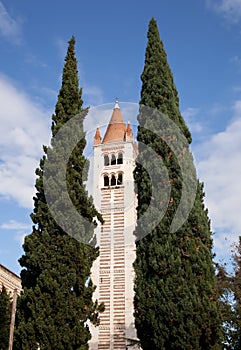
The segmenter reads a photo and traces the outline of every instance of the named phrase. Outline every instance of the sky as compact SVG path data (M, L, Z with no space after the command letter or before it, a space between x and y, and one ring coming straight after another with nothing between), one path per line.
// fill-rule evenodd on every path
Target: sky
M42 146L49 143L51 120L57 99L68 42L74 34L76 41L76 56L78 61L79 81L82 88L84 105L93 108L104 105L114 106L116 96L120 103L139 104L141 84L140 77L144 64L148 25L152 16L156 19L180 99L180 110L194 138L191 147L199 179L204 182L205 204L208 209L213 233L215 261L228 261L232 248L241 233L241 188L240 184L241 162L241 0L123 0L118 2L113 0L65 1L0 0L0 185L0 263L18 274L21 270L18 260L23 253L22 244L25 235L31 233L32 222L30 218L35 190L35 170L43 153ZM90 123L86 127L90 129L96 126Z

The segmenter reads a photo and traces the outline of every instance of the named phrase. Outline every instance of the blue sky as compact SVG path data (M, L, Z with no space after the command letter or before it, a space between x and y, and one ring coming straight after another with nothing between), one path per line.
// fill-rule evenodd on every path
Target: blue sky
M199 177L205 184L206 201L214 233L214 249L217 255L216 259L228 259L231 244L236 241L241 233L241 188L240 184L241 160L241 0L123 0L118 2L113 0L63 1L1 0L0 5L0 123L0 262L18 274L21 269L17 261L23 252L21 246L24 235L31 232L31 222L29 218L33 205L32 198L34 194L35 170L42 155L42 145L49 143L51 118L57 99L68 41L73 34L76 39L76 54L78 62L80 84L83 88L84 105L96 106L114 102L116 96L123 102L138 103L141 85L140 76L143 69L148 23L152 16L156 19L179 95L181 112L191 130L193 138L192 148Z

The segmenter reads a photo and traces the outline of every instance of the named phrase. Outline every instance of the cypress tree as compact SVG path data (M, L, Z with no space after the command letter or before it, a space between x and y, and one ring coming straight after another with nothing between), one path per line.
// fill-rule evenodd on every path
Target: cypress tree
M7 350L8 348L9 340L9 336L10 322L11 314L10 310L11 304L10 297L7 292L5 287L3 286L1 291L0 292L0 349L3 350Z
M98 312L104 308L91 300L94 287L89 277L92 264L98 255L98 249L83 243L82 237L93 237L93 226L80 224L78 232L67 232L56 222L57 216L53 216L46 198L44 179L51 189L51 199L58 210L59 216L69 221L73 219L72 212L65 203L63 188L60 178L61 172L65 172L68 192L72 204L79 214L90 223L95 222L95 217L101 219L86 191L84 183L86 179L88 169L83 152L86 142L83 130L83 119L88 111L82 108L83 102L81 98L82 92L79 88L77 61L75 55L75 40L73 36L69 42L62 77L62 85L60 89L55 109L55 113L52 117L52 138L50 147L44 146L44 154L36 171L36 195L34 199L34 209L31 215L33 226L32 233L26 237L23 246L24 254L19 261L23 268L21 273L23 292L18 300L14 349L33 350L37 349L46 350L88 349L88 341L91 336L86 321L89 320L98 325ZM76 115L80 116L78 125L75 125L79 138L70 156L66 167L58 167L52 160L54 156L61 158L68 147L68 141L61 139L56 141L57 134ZM71 139L71 131L67 128L65 131ZM49 169L47 174L47 164Z
M204 195L203 184L196 180L196 188L194 204L186 220L178 230L172 230L172 223L182 198L184 175L180 169L185 156L191 163L192 157L189 147L191 140L191 135L179 110L179 100L173 77L159 33L156 21L152 18L149 24L144 70L141 76L142 84L140 104L138 119L139 123L137 138L139 143L139 153L134 174L134 178L137 186L138 204L137 211L138 221L135 233L137 237L135 267L135 322L139 339L143 350L151 349L174 350L218 349L220 341L220 324L217 299L216 282L212 250L212 240L207 209L204 205ZM170 195L165 213L161 221L149 227L145 222L141 221L141 217L152 201L156 201L156 205L150 215L154 220L158 210L158 204L164 198L166 189L170 189ZM175 139L174 131L167 125L164 138L158 135L158 130L165 129L165 118L168 118L185 137L187 145L179 155L174 153L170 143ZM162 163L168 174L167 181L163 175L163 169L159 167L143 144L153 151L157 157ZM147 169L152 169L156 182L154 192L151 188L151 179ZM187 207L189 199L188 194L182 203L183 209Z
M218 275L217 273L218 280L219 292L221 303L223 334L224 332L224 339L225 349L236 350L241 349L241 237L239 237L239 242L234 244L233 245L233 252L231 258L231 262L233 266L233 271L228 273L227 270L227 265L222 265L218 264Z
M235 317L234 322L234 326L235 330L233 338L233 349L237 350L241 348L241 237L239 237L239 242L237 245L236 250L233 256L234 268L234 276L232 280L231 287L234 297L234 313Z
M233 306L233 277L228 274L226 270L226 267L219 264L217 264L217 276L218 292L220 303L220 314L222 323L223 341L226 350L230 349L235 349L234 345L236 342L236 337L237 333L236 328L236 314L235 309Z

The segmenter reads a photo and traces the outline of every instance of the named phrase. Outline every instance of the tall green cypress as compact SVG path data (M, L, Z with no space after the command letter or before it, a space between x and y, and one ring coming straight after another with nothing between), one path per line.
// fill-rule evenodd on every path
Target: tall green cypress
M88 319L96 325L98 321L98 313L102 308L97 302L93 303L92 298L94 287L89 277L92 264L98 255L98 249L85 244L81 238L93 236L93 225L80 225L80 232L71 232L70 236L55 220L49 207L49 203L46 199L44 177L51 188L51 198L55 207L59 209L59 216L65 217L67 221L72 219L71 210L65 205L64 196L62 189L63 185L59 179L61 172L66 172L66 184L71 202L78 213L89 222L94 222L96 216L101 219L88 195L84 184L87 174L86 160L83 153L86 142L83 130L83 119L87 112L82 107L82 92L79 88L77 61L75 55L75 39L73 36L69 42L62 77L62 85L60 89L54 115L52 117L52 138L50 147L44 146L44 154L36 171L36 195L34 199L34 208L31 218L33 222L33 232L26 237L23 246L24 254L20 259L20 263L23 268L21 273L23 292L18 300L14 349L29 350L39 349L46 350L88 349L88 341L91 336L86 322ZM66 167L58 167L56 162L51 163L57 145L60 153L64 153L69 144L62 140L56 140L58 131L77 115L81 115L77 127L80 137L71 154ZM67 136L71 137L71 130L66 129ZM47 163L50 170L48 176L46 168ZM61 159L62 154L57 154ZM73 234L78 239L73 238Z
M208 212L204 205L204 196L203 185L198 180L195 200L191 211L183 225L174 233L171 226L181 200L184 177L181 170L181 165L186 153L192 159L188 146L191 142L191 135L179 110L179 100L173 77L155 20L151 19L149 26L144 69L141 76L142 84L139 114L138 118L139 124L137 137L139 144L139 152L134 176L137 187L138 203L137 213L138 221L135 233L138 239L136 244L135 279L135 322L139 339L143 350L151 349L174 350L218 349L220 342L220 323L217 302L216 283L212 249L212 242ZM154 226L149 234L149 229L141 219L149 204L157 199L163 185L162 181L167 182L166 187L170 189L170 198L162 220ZM175 154L166 140L173 140L173 129L165 130L165 138L150 130L163 130L163 120L162 115L171 120L186 138L187 145L182 154ZM151 179L146 169L152 169L154 174L162 176L162 169L158 169L152 157L147 155L147 151L143 144L154 151L157 157L161 161L168 173L168 179L161 180L156 176L153 194L151 187ZM186 197L186 205L190 199Z
M5 287L3 286L2 285L2 289L0 292L0 349L3 350L8 350L9 338L10 322L11 314L10 307L11 309L11 304L10 297L7 292Z
M237 350L241 348L241 237L239 237L239 242L233 244L233 252L230 261L233 266L233 271L228 273L226 264L223 266L218 264L218 275L217 273L220 297L222 309L222 321L224 337L225 349L229 350Z
M237 244L235 253L233 254L234 272L234 276L231 281L231 289L233 293L234 299L233 311L234 313L234 321L233 325L235 330L233 333L233 349L237 350L241 348L241 237L240 235L238 244Z

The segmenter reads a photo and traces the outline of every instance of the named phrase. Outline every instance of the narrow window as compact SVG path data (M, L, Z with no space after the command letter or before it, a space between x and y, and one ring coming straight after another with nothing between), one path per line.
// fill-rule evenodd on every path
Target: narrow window
M108 188L109 184L109 178L106 174L104 177L104 186L107 186Z
M111 159L111 165L115 165L116 163L116 158L114 154L112 154Z
M118 176L117 181L117 185L122 185L123 181L123 177L122 173L119 173Z
M104 165L107 166L109 165L109 156L108 155L104 155Z
M115 175L112 175L111 178L111 186L115 186L116 184L116 180Z
M118 154L117 164L123 164L123 154L121 153Z

